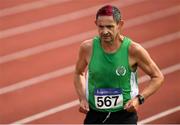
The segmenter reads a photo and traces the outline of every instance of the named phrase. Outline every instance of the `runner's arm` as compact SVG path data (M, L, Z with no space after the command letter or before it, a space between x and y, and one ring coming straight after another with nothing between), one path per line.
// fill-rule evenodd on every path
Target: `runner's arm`
M137 64L146 74L150 76L150 80L148 85L141 93L142 96L146 99L159 89L162 84L164 80L164 77L160 70L153 60L151 58L147 51L140 45L138 44L136 45L135 46L135 50L134 48L135 53L135 57Z
M163 82L164 78L163 74L161 72L157 66L151 58L147 51L141 46L140 45L133 42L130 48L130 54L133 58L134 64L142 69L146 74L150 76L151 79L150 80L148 86L139 94L141 95L146 99L155 92L159 89ZM134 98L128 101L124 107L124 109L125 109L130 112L136 112L138 110L138 106L140 105L137 97Z
M75 69L74 78L74 83L76 91L78 95L80 101L83 100L87 99L86 98L85 91L85 70L87 66L86 55L86 51L83 43L82 45L81 43L80 48L78 58Z

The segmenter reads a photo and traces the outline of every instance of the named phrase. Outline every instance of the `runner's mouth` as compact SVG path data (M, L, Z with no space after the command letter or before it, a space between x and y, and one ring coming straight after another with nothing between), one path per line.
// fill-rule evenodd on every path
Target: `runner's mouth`
M101 36L104 38L110 38L110 36Z

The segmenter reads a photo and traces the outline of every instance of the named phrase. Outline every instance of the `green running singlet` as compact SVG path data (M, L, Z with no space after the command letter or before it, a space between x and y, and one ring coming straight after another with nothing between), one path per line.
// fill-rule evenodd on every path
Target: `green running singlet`
M98 111L107 112L115 112L123 109L126 102L137 95L139 91L138 92L137 77L136 72L132 72L130 67L129 64L128 56L129 52L129 47L131 43L131 40L125 36L122 43L115 53L106 53L101 46L101 41L98 35L93 40L93 46L92 53L89 65L88 66L87 78L86 87L86 93L87 99L89 103L90 108L91 108Z

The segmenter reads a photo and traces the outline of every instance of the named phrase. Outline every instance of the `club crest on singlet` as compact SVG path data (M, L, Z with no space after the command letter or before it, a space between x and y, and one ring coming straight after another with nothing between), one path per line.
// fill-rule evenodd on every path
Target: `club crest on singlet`
M118 68L117 66L116 73L118 76L124 76L126 73L126 68L123 66L119 66Z

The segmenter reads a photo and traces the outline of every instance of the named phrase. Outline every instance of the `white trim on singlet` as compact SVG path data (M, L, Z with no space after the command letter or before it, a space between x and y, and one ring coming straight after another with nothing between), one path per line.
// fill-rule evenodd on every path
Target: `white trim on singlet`
M86 78L86 99L88 100L89 99L89 95L88 84L89 80L88 82L89 75L89 71L87 71Z
M138 85L136 77L136 72L131 72L130 82L131 88L131 93L130 91L131 98L133 98L137 95L138 95L139 92Z

